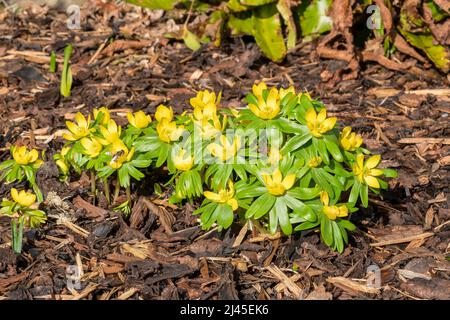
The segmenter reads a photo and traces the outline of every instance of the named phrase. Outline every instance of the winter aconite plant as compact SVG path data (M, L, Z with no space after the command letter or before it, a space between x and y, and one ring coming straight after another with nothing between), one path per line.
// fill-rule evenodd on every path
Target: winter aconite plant
M12 187L11 192L11 196L12 200L7 199L3 199L0 210L0 217L2 214L11 218L12 240L12 248L15 253L20 254L22 250L22 243L24 227L35 228L46 221L46 213L37 209L36 200L36 195L29 193L24 190L19 191Z
M10 151L12 158L1 163L0 166L0 181L5 180L8 184L16 181L20 182L24 179L28 181L36 194L39 202L43 200L43 196L36 183L35 178L36 173L42 164L44 162L39 157L39 152L35 149L29 150L26 146L11 146Z
M170 106L159 105L153 117L141 111L127 114L128 125L124 128L117 124L107 108L94 109L92 114L86 116L78 112L72 121L67 121L67 131L62 135L66 142L60 153L53 156L64 180L69 179L71 170L77 173L90 172L93 201L103 192L111 207L129 213L132 206L131 181L140 181L157 169L166 171L170 178L166 185L172 203L195 202L200 203L193 215L199 215L201 225L205 230L215 226L220 230L231 226L234 221L244 222L264 233L272 234L280 231L286 235L309 229L319 230L324 243L341 253L348 240L348 232L356 228L349 220L351 214L358 210L358 204L368 207L370 191L376 194L389 186L381 177L396 177L395 170L379 168L381 157L363 148L363 138L349 127L339 128L337 118L329 115L323 103L310 97L308 93L297 93L294 88L268 88L264 82L254 85L243 107L237 110L220 108L221 95L206 90L200 92L189 101L192 109L176 116ZM29 182L39 164L36 151L18 150L12 148L13 160L8 160L1 165L4 172L2 177L10 181L20 178L19 170L24 170ZM127 201L117 202L122 188L126 191ZM114 186L113 198L110 193L110 186ZM12 204L8 202L4 206L10 209ZM98 189L99 181L103 187ZM20 209L25 212L26 205Z

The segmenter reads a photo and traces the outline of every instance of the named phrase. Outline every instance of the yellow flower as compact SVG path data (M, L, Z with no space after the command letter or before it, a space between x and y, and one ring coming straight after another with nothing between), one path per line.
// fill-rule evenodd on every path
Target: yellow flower
M28 207L35 203L36 199L36 198L35 194L26 192L25 190L21 190L19 193L18 190L12 187L11 191L11 195L14 201L20 205L24 207Z
M273 148L275 147L271 148L269 152L268 163L272 165L278 164L281 159L283 158L278 148Z
M337 119L336 117L327 118L327 112L325 108L324 108L317 114L313 107L307 110L305 118L309 129L312 135L318 138L322 137L322 133L323 134L333 129L336 123Z
M267 85L263 82L259 82L261 83L255 84L253 85L252 90L253 93L257 98L262 97L263 91L266 90L267 90Z
M136 128L141 129L143 129L147 127L152 120L150 115L146 115L143 111L139 111L134 113L134 115L131 113L127 113L127 118L130 124Z
M223 121L223 126L221 123L217 114L216 107L214 104L208 104L202 109L198 107L194 109L194 114L190 116L196 127L196 129L199 129L202 137L208 139L216 135L224 129L226 122L227 117L225 115Z
M102 149L102 145L98 140L94 138L90 139L88 138L84 138L81 140L81 144L85 150L85 154L92 158L92 159L97 157L100 153Z
M267 174L263 174L262 177L265 184L267 188L269 193L276 196L284 195L286 191L290 189L295 184L296 174L289 174L283 179L281 171L277 168L272 174L273 175Z
M135 149L133 146L129 151L128 148L122 143L117 142L112 145L111 153L113 154L113 157L109 163L109 166L114 169L119 169L122 167L123 163L131 161L135 151Z
M238 209L238 203L236 199L234 198L235 192L233 183L230 179L228 182L228 189L219 188L218 193L215 193L210 191L206 191L204 192L204 196L208 199L214 202L221 204L225 204L225 203L231 206L232 210L234 211Z
M69 147L63 147L60 152L59 155L59 159L55 161L56 165L60 168L61 172L65 175L69 172L69 165L66 160L65 157L67 155L71 148Z
M258 105L250 103L248 106L251 111L258 117L265 120L269 120L272 119L278 115L280 111L280 97L277 88L272 88L269 92L266 100L263 99L262 95L258 97Z
M220 144L218 143L212 143L207 146L208 151L214 156L218 158L223 161L226 161L234 157L237 153L241 146L241 142L239 137L235 136L232 143L230 143L225 135L221 135L220 140Z
M295 97L296 92L295 94L295 88L292 86L290 86L290 87L286 89L282 88L279 89L280 100L284 98L288 93L292 93Z
M373 188L381 188L378 180L376 177L383 174L383 170L375 168L377 167L381 160L381 155L375 155L369 158L364 162L364 154L358 154L356 159L356 163L352 167L354 175L356 176L360 183L364 183Z
M69 172L69 168L67 163L62 159L59 159L55 161L56 165L60 168L61 171L64 175L68 173Z
M192 168L194 163L194 159L190 154L186 156L186 150L181 148L179 148L173 157L173 161L175 166L178 170L184 171L188 171Z
M343 148L348 151L353 151L360 147L362 145L363 141L361 135L351 132L351 127L347 126L348 127L344 127L340 135L340 142Z
M315 157L313 157L309 160L308 165L309 167L314 168L320 166L320 165L322 162L322 158L319 156Z
M75 115L75 119L76 125L75 123L70 121L66 121L66 125L68 129L71 132L67 133L63 133L63 138L70 141L76 141L80 139L89 135L91 130L89 128L90 119L90 115L89 114L87 121L86 118L79 112Z
M115 121L111 119L110 119L107 125L107 127L101 126L100 127L100 131L103 137L103 139L98 137L98 141L103 145L108 145L112 144L117 141L120 140L121 131L121 127L117 125Z
M35 163L38 167L42 164L42 160L38 160L38 151L35 149L31 149L29 152L26 146L23 146L19 147L15 146L12 149L12 154L13 158L17 164L22 165L26 165Z
M166 119L168 122L172 121L173 117L173 111L171 107L167 107L163 105L159 105L157 108L155 115L155 119L159 122L163 121L162 120L162 119Z
M173 141L177 141L183 133L184 131L184 126L181 126L177 127L176 123L172 121L172 122L167 118L162 118L160 122L158 123L156 127L159 138L163 141L167 143L169 143Z
M348 216L348 210L347 206L343 205L339 206L329 206L329 197L327 192L323 191L320 192L320 197L321 201L323 204L323 211L325 214L330 220L334 220L338 217L344 217Z
M98 123L102 125L106 125L109 123L110 117L110 113L107 107L102 107L98 109L94 108L93 110L94 120L97 120L100 115L101 112L103 116L101 121Z
M206 106L213 105L215 106L216 102L216 95L214 92L210 92L207 90L203 90L205 91L199 91L196 96L196 97L190 99L190 103L192 107L200 109L204 109Z

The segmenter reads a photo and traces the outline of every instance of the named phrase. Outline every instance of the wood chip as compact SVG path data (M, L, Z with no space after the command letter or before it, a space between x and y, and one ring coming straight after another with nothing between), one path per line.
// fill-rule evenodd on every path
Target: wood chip
M432 236L435 234L432 232L427 232L419 234L402 238L389 240L377 242L375 243L371 243L370 246L375 247L385 246L388 245L404 243L413 241L415 240L427 238Z
M289 291L294 297L294 298L299 300L303 298L303 290L290 278L285 274L282 272L280 268L273 264L265 268L274 275L277 279L283 283L283 284Z
M140 290L137 288L132 288L123 293L119 296L118 295L117 300L126 300L131 297Z
M401 144L418 144L422 143L435 144L441 144L450 145L450 138L404 138L397 141L397 142Z
M327 282L331 283L336 286L348 292L352 293L356 293L360 292L372 294L377 294L381 291L380 290L379 288L369 287L365 284L361 284L355 281L342 277L329 277L328 279L327 277Z

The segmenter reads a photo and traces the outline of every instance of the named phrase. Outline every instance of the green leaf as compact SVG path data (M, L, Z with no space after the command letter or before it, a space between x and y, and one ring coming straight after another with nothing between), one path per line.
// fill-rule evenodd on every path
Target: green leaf
M169 10L173 9L175 4L178 0L124 0L128 3L146 8L153 9L158 9Z
M122 166L118 171L119 182L121 187L127 188L130 184L130 177L126 166Z
M15 164L15 161L12 159L4 161L0 165L0 171L3 170L7 169L11 167Z
M341 162L343 161L343 156L341 152L339 147L339 143L337 139L334 135L325 135L324 138L325 144L328 150L333 157L336 161Z
M333 231L332 227L331 222L325 215L322 215L321 222L321 235L326 245L331 246L333 243Z
M273 61L278 62L284 58L286 54L286 48L282 32L281 24L278 12L274 4L268 4L254 9L252 21L253 21L253 33L256 42L266 56Z
M132 177L139 181L141 179L146 176L143 173L138 170L133 166L129 164L126 164L128 172Z
M360 196L362 204L366 209L368 205L368 186L369 185L363 184L360 189Z
M342 219L338 221L338 224L344 228L350 231L354 231L356 228L356 226L348 220L347 220Z
M300 22L301 32L303 37L313 34L320 34L331 30L332 24L332 20L327 14L332 4L332 0L314 0L308 5L309 2L303 1L302 0L302 4L299 8Z
M244 5L245 6L253 6L255 7L260 6L271 3L278 1L276 0L239 0L240 4Z
M284 146L281 151L282 153L286 153L297 150L299 148L311 140L312 136L309 132L306 132L300 135L297 135L288 140Z
M446 73L450 72L450 52L448 46L441 45L431 32L420 15L417 5L420 2L415 3L411 6L409 2L405 2L402 7L400 13L400 23L398 27L399 31L411 45L423 51L432 62L441 70Z
M244 218L248 219L253 217L256 219L258 219L265 215L273 206L275 202L276 198L270 194L266 193L261 196L254 201L247 211Z
M317 217L313 210L309 206L298 200L288 194L287 194L283 196L285 202L287 206L293 210L292 214L291 215L292 217L291 222L294 223L305 221L309 221L313 222L316 221Z
M357 202L360 191L361 185L357 180L354 180L354 184L353 185L350 193L348 202L352 204L354 204Z
M294 231L301 231L310 229L315 228L318 224L319 226L320 220L318 220L314 222L307 221L303 222L297 226L295 227Z
M169 154L170 150L170 145L169 145L165 143L161 143L160 146L159 153L156 164L156 167L160 167L166 160Z
M69 97L71 95L71 91L72 81L73 81L71 68L69 64L69 60L72 53L72 45L70 44L65 48L64 53L64 61L61 80L60 91L61 95L65 97Z
M383 175L386 177L391 178L395 178L399 175L398 174L397 170L393 169L381 169L383 170Z
M278 197L273 208L275 212L279 222L280 227L284 234L289 235L292 233L292 226L289 220L289 216L288 216L286 203L284 202L283 197Z
M239 0L229 0L227 3L228 8L229 8L234 12L241 12L249 10L250 9L246 6L241 4ZM232 14L231 16L230 14L230 20L231 18Z
M229 18L227 23L232 35L240 35L244 34L249 35L253 35L253 25L252 12L249 11L245 12L233 13L229 15ZM227 4L230 5L231 1Z
M342 253L344 248L344 244L343 239L341 234L341 230L338 225L335 221L331 221L332 228L333 230L333 234L334 244L336 248L339 253Z
M226 229L226 228L230 227L233 221L233 211L230 205L226 204L222 204L218 205L219 210L217 217L217 221L219 225Z
M51 73L55 73L56 71L56 53L53 51L52 50L50 57L50 63L49 70Z
M311 188L302 188L296 187L298 188L292 188L292 189L288 191L288 194L293 197L302 200L310 200L315 198L319 196L321 190L317 187Z
M193 33L186 28L185 28L183 32L183 40L186 46L193 51L196 51L200 49L201 47L200 39Z
M278 0L277 4L277 8L279 12L282 17L287 28L287 50L292 49L295 47L297 38L297 33L295 23L293 18L292 11L290 5L290 1L286 0Z

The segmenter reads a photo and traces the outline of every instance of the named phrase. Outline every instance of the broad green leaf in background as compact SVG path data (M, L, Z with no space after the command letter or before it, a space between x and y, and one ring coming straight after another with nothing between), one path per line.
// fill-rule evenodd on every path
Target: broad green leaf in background
M302 36L305 36L313 34L320 34L331 30L332 24L331 18L327 15L330 8L331 8L332 0L313 0L309 5L304 0L299 8L300 24Z
M435 44L435 39L431 33L427 33L417 34L400 29L400 31L410 44L419 49L421 49L438 68L445 72L449 72L450 68L449 52L448 48L441 45Z
M281 25L279 14L275 4L268 4L254 9L253 16L253 34L258 45L266 56L273 61L278 62L284 58L286 54L286 47L284 41Z
M295 46L297 38L297 33L296 28L291 9L289 0L279 0L277 4L277 8L285 23L287 28L287 49L293 49Z
M260 6L271 3L276 2L276 0L237 0L239 1L241 5L248 6L257 7L255 6Z
M400 23L398 27L400 32L412 46L422 50L435 65L444 72L449 72L450 68L450 64L449 51L448 47L439 44L419 14L418 8L404 5L401 10L400 15Z
M253 28L252 13L249 11L245 12L241 12L232 14L230 14L228 21L228 27L231 31L231 34L234 35L246 34L251 35L253 34Z
M132 4L146 8L153 9L161 9L168 10L173 9L174 6L177 1L178 0L124 0L128 3Z
M430 8L434 22L439 22L449 17L449 14L446 12L441 8L433 1L432 0L429 0L425 1L426 5Z
M240 12L245 11L249 9L248 7L241 4L239 0L229 0L227 3L228 8L235 12Z

